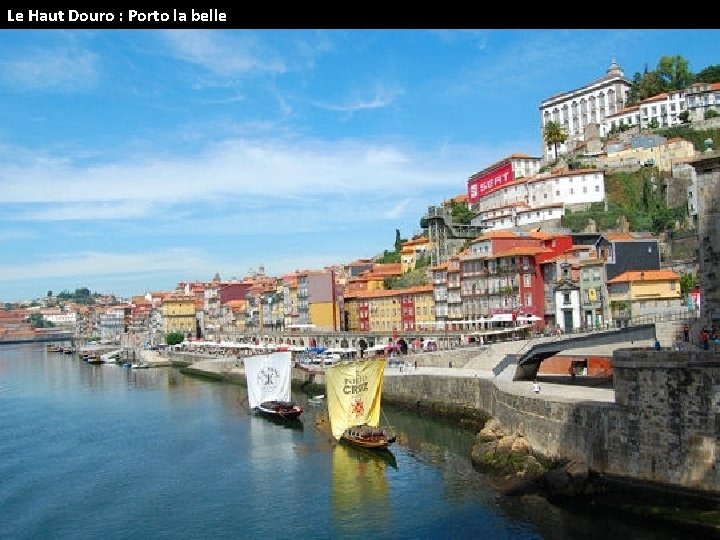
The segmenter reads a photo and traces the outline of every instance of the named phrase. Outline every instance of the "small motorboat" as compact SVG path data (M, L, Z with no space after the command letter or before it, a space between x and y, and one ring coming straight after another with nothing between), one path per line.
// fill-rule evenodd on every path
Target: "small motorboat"
M308 399L308 402L313 405L319 405L323 403L324 401L325 395L316 395Z

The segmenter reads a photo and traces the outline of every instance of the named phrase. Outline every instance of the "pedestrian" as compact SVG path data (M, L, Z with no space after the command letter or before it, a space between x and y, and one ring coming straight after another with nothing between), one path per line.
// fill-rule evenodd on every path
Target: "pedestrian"
M532 387L532 391L536 394L539 394L540 392L540 385L538 381L536 379L533 383Z
M685 342L688 342L689 340L689 326L686 322L683 327L683 337Z
M700 339L702 346L704 350L709 350L709 334L705 328L703 328L700 334Z
M660 351L662 348L660 343L658 339L656 339L654 345L655 350Z

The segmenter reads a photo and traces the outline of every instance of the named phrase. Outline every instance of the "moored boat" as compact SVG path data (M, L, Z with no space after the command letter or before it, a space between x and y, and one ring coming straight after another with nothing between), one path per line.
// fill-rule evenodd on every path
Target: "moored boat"
M267 354L253 355L245 358L244 363L250 409L255 413L281 421L297 421L304 410L300 405L291 401L291 380L292 358L291 351L280 351Z
M257 411L267 416L278 417L288 420L297 419L303 411L303 408L297 404L287 401L271 400L260 403L257 407Z
M332 433L336 440L345 442L368 449L386 450L397 438L390 428L380 425L382 391L385 362L385 358L373 358L356 360L333 365L326 369L326 382L328 401L328 411Z

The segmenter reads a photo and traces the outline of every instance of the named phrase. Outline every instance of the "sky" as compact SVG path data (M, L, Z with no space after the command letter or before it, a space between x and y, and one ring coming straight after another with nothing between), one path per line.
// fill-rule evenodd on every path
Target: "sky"
M152 291L173 290L179 281L211 281L217 272L224 281L264 269L270 277L372 257L394 248L396 229L406 239L420 232L420 221L428 207L465 192L470 175L514 153L542 156L539 103L555 94L577 89L603 76L614 58L630 80L636 72L656 68L661 56L683 56L694 73L719 62L720 30L517 30L169 29L0 30L0 302L15 302L82 288L126 298Z

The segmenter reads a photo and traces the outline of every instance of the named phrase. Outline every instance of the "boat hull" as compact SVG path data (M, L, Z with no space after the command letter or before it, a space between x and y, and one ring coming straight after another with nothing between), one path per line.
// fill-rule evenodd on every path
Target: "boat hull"
M261 403L255 410L264 416L280 420L297 420L303 412L303 408L296 404L288 402L271 401Z
M396 437L390 434L382 428L368 426L366 425L350 426L342 433L341 440L356 446L369 449L386 449L395 442Z

